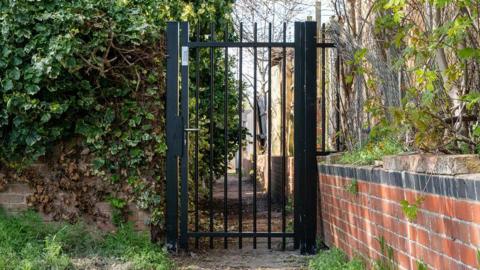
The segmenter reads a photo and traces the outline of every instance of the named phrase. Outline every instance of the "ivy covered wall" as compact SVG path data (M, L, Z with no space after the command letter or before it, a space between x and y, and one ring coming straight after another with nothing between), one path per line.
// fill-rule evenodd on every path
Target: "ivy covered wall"
M28 182L36 191L29 199L29 203L38 209L52 214L55 219L77 220L81 215L96 215L91 206L96 200L108 200L116 211L120 223L130 202L151 212L152 225L161 225L163 214L165 135L165 68L165 49L164 34L166 22L172 20L188 20L194 29L199 26L208 30L211 22L221 26L230 22L231 1L214 0L206 1L134 0L91 0L69 1L65 0L19 1L0 1L0 24L1 28L0 51L0 168L6 176L0 179L0 189L9 181ZM209 63L202 58L200 73L207 79ZM235 150L236 136L229 139L231 156ZM224 73L220 63L214 74L220 80ZM227 115L233 124L235 115L233 111ZM214 90L223 98L223 87ZM215 97L214 101L219 107L223 100ZM217 52L214 57L222 60L222 52ZM217 137L224 133L219 132L214 134L217 141L224 141ZM201 152L208 151L205 144L201 144ZM235 104L237 100L233 94L229 101ZM217 172L221 165L214 165Z

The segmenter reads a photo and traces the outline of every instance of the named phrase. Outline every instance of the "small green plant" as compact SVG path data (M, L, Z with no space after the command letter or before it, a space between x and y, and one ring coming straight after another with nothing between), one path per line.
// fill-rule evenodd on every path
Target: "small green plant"
M362 270L366 269L364 264L362 260L358 258L354 258L353 260L348 260L348 258L340 249L334 248L329 250L321 252L311 260L309 261L309 265L308 269L311 270Z
M371 165L377 160L381 160L383 156L390 155L394 155L403 152L403 147L397 140L388 138L387 139L377 140L372 140L364 145L352 151L347 152L340 158L339 162L343 164L366 165Z
M394 251L392 247L386 243L385 238L382 236L376 239L379 242L382 256L374 262L374 269L377 270L396 270L397 268L396 261L395 263L393 251L394 253Z
M478 264L477 268L480 270L480 250L477 250L477 264Z
M45 246L44 250L45 256L45 264L49 266L53 269L66 269L70 267L71 263L70 258L63 253L62 245L60 241L56 239L56 235L50 235L45 238Z
M358 180L356 179L352 179L345 187L346 190L350 193L354 195L357 195L358 193Z
M294 202L292 198L287 198L287 199L286 203L285 208L287 215L290 214L294 213ZM287 232L293 232L294 230L294 221L291 219L290 218L287 222L286 229Z
M402 211L409 221L415 221L417 217L418 213L418 210L425 199L424 196L421 196L416 198L415 202L411 203L406 200L402 200L400 203L402 207Z
M293 213L294 211L294 202L292 198L287 198L286 206L285 206L287 214L288 213Z
M289 220L287 223L286 230L288 232L294 232L294 222L293 220Z
M111 196L108 200L112 208L112 222L115 226L119 226L127 221L127 203L124 199L112 197Z
M416 262L417 266L417 270L428 270L428 267L426 263L422 261L418 261L418 259Z

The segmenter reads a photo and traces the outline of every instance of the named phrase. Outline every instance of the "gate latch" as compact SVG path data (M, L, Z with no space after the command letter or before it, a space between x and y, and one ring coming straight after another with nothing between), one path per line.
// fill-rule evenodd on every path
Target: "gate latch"
M188 66L189 54L189 48L186 46L182 46L182 51L181 58L182 66Z

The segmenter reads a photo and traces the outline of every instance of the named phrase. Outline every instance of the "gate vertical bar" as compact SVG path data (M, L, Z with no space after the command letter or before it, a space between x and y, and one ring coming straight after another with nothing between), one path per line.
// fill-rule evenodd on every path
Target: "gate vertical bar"
M224 120L224 180L224 214L223 218L224 226L224 232L227 233L228 229L228 125L227 121L228 107L228 53L228 47L225 47L224 66ZM228 42L228 24L227 24L224 31L224 38L225 42ZM224 240L224 248L227 249L228 247L228 239L225 235Z
M295 35L295 48L294 71L294 164L294 234L295 232L294 248L298 249L301 243L304 242L301 225L303 222L302 218L303 206L303 196L302 192L303 188L302 182L305 177L304 164L305 153L304 152L304 138L305 128L304 124L305 112L305 103L304 105L305 95L304 93L305 89L304 85L305 83L305 69L304 64L305 58L304 43L304 30L305 23L299 22L295 22L294 37Z
M189 174L188 172L189 138L187 129L189 128L189 110L188 106L189 102L189 69L188 65L189 57L189 50L188 46L189 34L189 26L188 22L181 22L180 42L182 50L181 72L181 114L183 125L183 142L181 162L181 200L180 207L181 205L180 226L180 248L184 249L188 249L188 180Z
M321 80L322 86L321 91L322 89L321 96L321 133L322 131L321 138L321 150L324 154L326 151L326 133L327 135L326 128L326 82L325 84L326 73L325 69L326 65L326 48L322 46L321 51L321 68L322 66L321 75ZM322 24L321 33L322 43L325 43L325 24Z
M253 102L254 106L254 111L253 116L254 120L253 127L253 152L254 164L253 168L254 172L253 187L253 233L255 234L257 231L257 119L258 111L257 88L257 48L255 45L254 50L254 73L253 78L254 98ZM257 23L254 23L254 43L258 42L257 41ZM256 249L257 245L257 239L254 234L253 241L253 248Z
M243 57L243 50L240 46L239 51L239 68L238 66L239 72L238 82L239 92L239 103L238 107L239 123L238 137L239 143L239 160L238 183L238 202L239 212L238 216L239 220L239 234L240 232L239 241L239 248L242 249L242 239L241 234L243 230L243 212L242 214L243 209L242 188L242 153L243 149L242 138L242 121L243 107L242 103L243 99L243 85L242 81L243 77L242 69ZM240 34L239 39L241 44L243 41L243 23L240 23Z
M166 81L167 85L166 102L166 137L168 149L167 149L166 172L166 192L167 196L166 201L166 232L167 248L172 251L176 250L178 233L178 162L179 148L178 139L181 143L181 130L179 133L179 120L178 111L179 107L178 92L178 75L179 37L179 24L176 22L168 22L167 27L167 76Z
M199 231L199 179L199 134L200 130L195 133L195 160L194 164L195 168L194 178L195 192L194 196L195 204L195 232ZM195 94L195 127L199 128L199 91L200 77L199 73L200 61L200 49L196 47L195 64L195 75L196 79ZM200 33L201 29L199 24L196 31L196 38L197 42L200 41ZM195 239L195 248L198 249L199 243L199 239L197 236Z
M282 88L281 86L282 103L282 137L282 190L282 233L286 233L286 204L287 200L286 189L286 179L287 159L286 136L287 123L286 118L286 101L287 103L286 94L286 62L287 60L286 49L284 46L282 49ZM286 32L287 28L286 23L283 23L283 42L286 43ZM282 250L285 250L286 246L286 238L284 235L282 238Z
M267 202L268 206L267 221L267 227L269 235L272 232L272 193L272 178L271 173L272 175L272 168L271 170L272 164L271 158L272 146L272 140L271 138L272 134L271 129L272 131L272 110L271 106L272 100L272 81L271 83L272 77L272 48L268 46L268 136L267 134L268 142L267 141L268 149L268 157L267 161L268 175L268 187L267 194L268 192ZM268 29L269 41L271 44L272 40L272 25L273 24L269 23L269 31ZM267 242L268 240L268 249L271 249L271 237L269 236Z
M305 157L305 177L303 182L304 188L304 196L305 200L304 204L303 221L305 237L305 245L302 245L301 252L303 253L312 254L316 253L316 234L317 202L317 194L318 178L316 156L316 128L317 120L316 116L317 88L316 72L317 64L317 55L316 40L317 26L316 22L306 22L305 25L305 119L304 132L305 137L304 141ZM321 99L325 102L325 90ZM325 81L322 79L323 89L324 91ZM324 70L325 66L324 57L322 69ZM325 129L323 133L325 136Z
M214 52L214 48L210 46L210 102L209 107L210 129L209 133L210 137L209 147L210 157L209 155L210 161L210 165L212 168L213 164L214 150L214 146L213 142L214 138L213 132L214 132L215 125L213 117L214 101L214 77L215 71ZM213 185L214 179L213 170L210 170L209 189L209 231L213 233L214 226L213 221L214 223L213 202ZM211 29L210 38L212 42L215 40L215 26L212 22ZM210 248L213 248L214 244L213 243L213 237L210 237L209 242Z
M340 59L340 54L337 48L336 54L337 52L336 67L336 149L338 152L341 151L340 132L341 119L340 110L341 103L340 102L340 64L341 66Z

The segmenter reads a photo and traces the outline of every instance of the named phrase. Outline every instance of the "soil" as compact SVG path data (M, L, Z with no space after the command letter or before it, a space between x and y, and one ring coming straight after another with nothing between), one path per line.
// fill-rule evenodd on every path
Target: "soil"
M260 247L255 250L251 249L244 249L240 250L236 248L228 249L215 249L198 253L192 252L186 255L178 256L174 258L176 262L178 269L183 270L204 270L208 269L217 270L239 269L274 270L307 269L307 265L309 257L300 255L298 251L287 251L269 250L265 247Z
M228 249L224 249L224 238L214 238L214 249L209 248L209 239L199 239L199 246L195 249L195 239L191 239L189 246L191 250L182 254L178 254L173 257L178 269L182 270L225 269L273 269L283 270L292 269L307 269L309 257L300 255L299 251L293 249L293 243L291 239L286 239L286 249L282 251L282 238L272 238L271 250L267 248L267 238L257 238L257 248L253 249L253 238L242 238L242 249L239 248L238 238L228 238ZM228 231L238 231L239 227L238 213L239 213L238 179L237 175L229 175L227 183ZM253 183L248 179L242 179L242 213L243 217L242 224L243 231L253 231ZM213 195L214 225L214 231L223 231L224 195L224 179L220 178L214 184ZM268 230L268 195L262 188L261 184L257 183L257 231L264 232ZM200 219L199 230L208 231L209 227L209 209L208 198L199 202ZM273 232L282 232L282 211L281 206L272 204L272 221L271 226ZM287 212L286 222L291 224L292 214ZM193 231L194 227L192 223L189 230Z
M89 270L129 270L133 268L132 264L128 262L122 262L111 258L97 257L90 257L86 258L80 258L72 259L72 263L74 267L74 269Z

